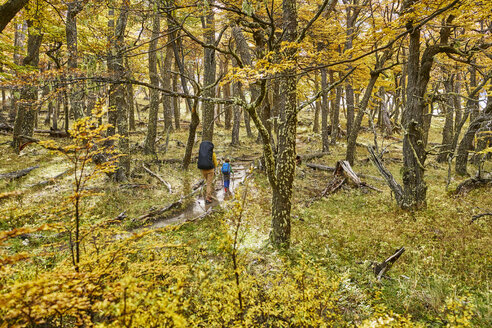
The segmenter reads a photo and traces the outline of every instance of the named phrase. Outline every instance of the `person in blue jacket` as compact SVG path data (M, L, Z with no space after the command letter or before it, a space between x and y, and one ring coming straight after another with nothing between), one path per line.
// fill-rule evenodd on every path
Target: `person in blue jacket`
M225 193L228 193L229 191L230 181L230 177L232 172L230 163L228 158L226 158L222 166L221 170L223 177L223 184Z

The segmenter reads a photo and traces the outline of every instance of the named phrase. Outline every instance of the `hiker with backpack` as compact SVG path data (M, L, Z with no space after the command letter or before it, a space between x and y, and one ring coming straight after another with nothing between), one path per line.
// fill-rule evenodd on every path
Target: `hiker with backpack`
M227 159L226 157L225 161L222 166L221 170L223 177L223 182L224 190L226 194L230 192L229 190L230 182L230 177L232 172L228 157Z
M199 150L197 166L202 172L204 178L206 182L206 192L205 203L208 204L212 203L213 179L214 179L215 169L217 166L217 162L216 155L213 150L214 150L214 144L209 141L203 141L200 145Z

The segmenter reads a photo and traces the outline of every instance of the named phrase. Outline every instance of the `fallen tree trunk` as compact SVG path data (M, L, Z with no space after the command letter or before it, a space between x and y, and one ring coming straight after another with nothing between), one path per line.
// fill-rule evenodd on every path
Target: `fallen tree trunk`
M335 167L332 167L324 165L313 163L306 163L306 166L316 170L326 171L330 172L334 172L335 171ZM364 174L359 172L357 175L358 176L365 179L371 179L377 181L384 181L383 179L370 175Z
M370 157L373 163L379 171L394 194L398 205L400 205L403 201L403 191L402 187L398 184L392 175L385 167L378 156L377 157L372 146L367 146L368 152L369 150Z
M395 251L395 253L379 264L375 264L373 268L374 273L379 282L385 275L397 260L398 260L405 250L405 249L406 248L402 247Z
M47 185L47 184L52 183L57 179L65 175L71 171L73 169L69 169L53 177L48 179L49 180L42 181L38 183L28 186L30 187L35 187Z
M12 180L17 179L26 175L36 168L39 168L39 165L37 165L25 169L7 173L1 174L0 175L0 179L8 179Z
M327 152L320 152L318 153L308 154L300 155L302 161L304 161L311 160L316 158L320 158L324 156L330 154Z
M344 183L350 181L352 185L359 188L364 187L380 192L380 190L365 183L361 181L357 174L353 171L348 161L338 161L335 168L333 168L334 176L328 183L327 187L323 190L319 196L313 198L308 202L307 206L310 206L314 201L327 196L335 192L341 188ZM327 167L322 165L313 164L311 165L317 168L320 167L329 168L331 171L331 167Z
M184 200L192 196L197 192L198 192L200 187L204 185L205 181L204 180L200 180L199 182L195 184L192 188L192 192L189 194L180 198L180 199L162 208L152 210L145 214L135 219L137 221L139 221L146 220L151 218L158 219L158 217L171 210L174 209L178 208L183 205Z
M52 129L48 130L40 130L36 129L35 128L34 133L41 134L49 134L50 137L57 138L66 138L70 137L70 135L67 131L61 130L56 130Z
M456 195L463 195L475 189L483 187L490 185L492 185L492 179L487 179L476 177L478 178L474 178L468 179L459 184L455 192Z
M150 174L152 176L159 180L160 182L166 186L170 194L171 192L172 194L172 189L170 183L169 183L160 177L160 176L153 172L144 165L146 164L142 164L142 166L146 172Z
M333 172L335 171L335 167L332 167L324 165L312 163L306 163L306 166L311 168L313 169L320 170L324 171Z
M474 222L478 219L482 217L488 216L492 216L492 212L487 212L489 213L484 213L478 214L473 216L471 222L470 220L470 224Z

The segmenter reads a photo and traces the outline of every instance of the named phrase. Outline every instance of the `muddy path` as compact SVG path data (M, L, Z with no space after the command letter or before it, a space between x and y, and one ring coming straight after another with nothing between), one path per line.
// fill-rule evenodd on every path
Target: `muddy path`
M214 185L213 202L210 204L205 204L205 200L204 195L206 186L204 184L196 194L191 197L195 197L192 203L174 215L160 219L145 227L141 227L131 230L132 233L140 232L151 229L159 229L171 225L175 225L190 221L195 221L211 213L216 208L222 205L224 201L232 197L237 187L241 185L244 181L251 162L237 162L232 165L232 171L230 185L230 191L226 194L223 187L222 175L218 169L214 179Z

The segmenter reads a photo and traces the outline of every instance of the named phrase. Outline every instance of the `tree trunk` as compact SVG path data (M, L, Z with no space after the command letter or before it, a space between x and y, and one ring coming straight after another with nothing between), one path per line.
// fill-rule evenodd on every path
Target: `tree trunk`
M246 111L244 111L244 119L245 127L248 139L253 137L253 135L251 127L250 117L248 112ZM251 97L252 98L253 98L252 94Z
M78 57L77 50L78 52L77 37L77 23L76 16L83 8L83 2L77 0L69 2L67 6L66 33L68 56L68 66L70 70L70 77L76 77L77 75L76 71L78 67L78 62L77 64ZM84 116L82 105L82 97L83 89L76 83L72 85L70 92L70 104L75 121Z
M322 94L321 99L322 97L321 108L321 120L322 142L322 152L329 152L329 140L328 117L329 112L328 107L328 95L326 90L328 86L327 77L327 72L325 68L321 68L321 82Z
M453 112L455 99L451 94L454 88L454 76L450 76L444 82L445 91L447 95L446 98L448 100L444 103L445 117L445 122L442 134L443 136L440 151L437 157L437 162L441 163L445 163L452 154L452 144L454 128L454 117Z
M15 24L14 43L14 50L13 59L14 63L18 65L22 65L22 57L24 52L25 46L25 40L28 27L27 26L27 22L20 24ZM14 123L17 113L17 93L16 95L17 88L14 87L11 91L11 104L9 113L8 118L9 123Z
M129 83L126 87L127 96L128 110L129 129L134 132L136 128L135 123L135 105L134 89L133 84Z
M417 209L426 205L426 195L427 187L424 180L424 164L426 157L423 139L423 115L425 106L424 99L424 94L426 90L428 79L421 82L430 72L432 62L428 62L434 58L422 58L423 65L419 68L420 44L420 29L414 29L410 34L409 54L407 66L408 74L407 101L407 105L403 115L403 124L405 132L403 142L403 155L404 159L403 174L403 198L400 206L405 209Z
M166 47L166 55L165 59L160 61L161 65L160 69L161 73L162 88L168 90L172 89L171 82L172 82L171 69L173 61L173 50L171 40L169 35L168 41L168 45ZM172 101L171 97L167 95L163 94L162 96L163 102L162 100L164 115L164 130L173 129L173 123L172 119L173 113L171 105Z
M453 89L455 94L452 98L453 98L453 103L455 115L453 131L453 135L457 132L458 132L459 124L462 118L463 114L463 113L460 94L461 94L461 89L460 74L456 74L456 81Z
M321 100L319 97L316 99L315 106L314 118L313 131L314 133L318 133L320 128L319 126L320 126L319 118L321 110ZM319 72L315 70L315 93L317 94L319 91Z
M191 161L191 157L193 146L195 141L196 131L200 121L197 109L198 105L198 100L194 100L191 112L191 120L187 142L185 150L185 154L183 160L182 169L187 170L189 165Z
M233 121L233 125L231 133L231 146L239 146L240 144L240 133L241 113L241 109L239 105L233 105L233 115L234 113ZM241 89L241 83L237 81L233 83L233 96L235 97L239 97L244 100L244 96Z
M365 90L364 95L359 105L359 109L357 115L355 119L347 142L346 159L353 167L354 164L355 157L356 151L356 146L358 134L361 126L362 121L374 88L376 82L379 76L379 70L371 71L371 76L368 84Z
M15 16L29 1L27 0L6 0L0 7L0 34L7 25Z
M394 100L395 98L395 103L394 112L392 113L393 123L396 126L400 125L399 124L400 109L402 105L402 88L400 83L399 82L399 76L395 74L394 77L394 82L396 90L395 91L395 95Z
M224 109L225 115L224 120L225 128L226 130L230 130L232 126L231 127L232 119L232 109L233 105L229 104L224 104ZM231 85L230 83L226 83L223 87L223 94L224 98L228 99L231 98ZM227 68L228 62L226 62L225 65L225 72L223 73L227 74Z
M37 86L29 85L30 84L22 87L17 113L14 125L13 137L13 141L12 145L15 151L19 154L22 141L20 136L24 135L30 137L33 135L36 115L36 110L35 103L37 99ZM21 65L37 68L39 63L39 51L43 37L39 30L38 31L34 31L33 21L28 21L28 28L27 55L23 60Z
M285 94L286 99L282 117L279 125L278 144L278 149L275 166L276 178L276 183L273 187L272 204L272 227L271 236L272 244L277 247L286 248L290 247L292 191L295 170L297 114L297 88L296 69L293 67L286 70L285 77L282 78L280 87L281 93ZM283 29L285 41L290 42L294 42L297 37L297 12L295 0L283 0L282 6L283 12ZM295 60L295 50L288 48L285 52L285 57L290 60Z
M387 135L391 135L392 133L392 127L390 119L389 111L386 99L386 93L385 89L382 85L379 90L380 96L379 94L380 102L380 110L381 128L383 132Z
M180 102L178 97L173 97L172 100L174 113L173 113L175 128L177 130L181 129L180 128ZM173 73L172 78L172 88L173 92L178 92L178 75ZM176 60L174 60L174 64L175 70L176 72L178 70L176 62Z
M488 102L486 107L482 114L475 118L470 124L458 147L457 153L455 170L458 175L466 175L467 173L468 152L472 149L473 142L476 132L479 130L483 123L492 120L492 102Z
M204 90L203 95L204 97L213 98L216 96L215 87L210 87L211 85L215 83L216 71L216 61L215 50L210 48L204 48L204 78L203 83L204 87L209 87L208 89ZM214 102L204 102L202 105L202 141L213 141L215 107ZM214 12L212 9L212 5L214 4L214 0L207 0L205 5L207 12L204 18L205 25L203 23L204 32L203 34L204 42L208 44L215 44L215 21Z
M126 180L130 170L130 161L128 131L128 117L127 113L128 107L126 93L124 84L116 83L111 84L110 89L109 104L114 110L117 131L120 136L119 143L119 150L122 155L119 159L118 168L114 175L115 180L119 182ZM126 75L123 57L123 52L125 48L124 39L125 31L128 17L129 7L129 0L122 0L122 6L115 27L113 41L111 45L111 59L109 68L115 81L119 81L125 79Z
M340 103L342 91L342 87L338 86L335 90L333 90L335 97L333 97L331 109L332 109L331 114L331 144L336 144L336 141L338 137L339 131L339 123ZM334 82L334 72L330 70L330 83L333 84Z
M354 27L361 10L361 7L357 5L357 1L355 1L354 6L347 7L347 14L346 18L347 26L346 39L344 52L348 50L352 49L353 45L354 31L355 31ZM345 89L345 93L347 110L347 139L349 138L354 119L355 114L354 97L354 93L352 85L352 78L348 77ZM353 68L350 66L346 69L350 70ZM349 56L350 59L353 56ZM347 1L344 3L348 4Z
M159 91L153 88L149 88L150 101L149 108L149 114L146 138L144 144L144 153L151 154L155 153L155 142L157 134L157 126L159 106ZM154 8L151 39L149 46L148 60L149 66L149 72L150 84L155 87L159 87L159 80L157 66L157 48L160 31L160 17L156 8Z
M473 96L473 99L477 101L472 102L474 103L472 104L476 105L471 108L470 117L470 121L472 121L476 119L479 115L479 110L480 110L478 101L479 97L479 95L477 94ZM477 82L476 69L474 66L471 66L469 70L470 72L470 88L472 89L476 87L477 86Z

